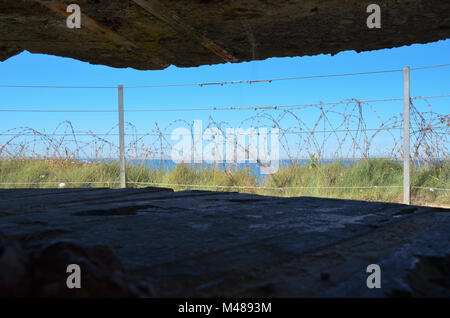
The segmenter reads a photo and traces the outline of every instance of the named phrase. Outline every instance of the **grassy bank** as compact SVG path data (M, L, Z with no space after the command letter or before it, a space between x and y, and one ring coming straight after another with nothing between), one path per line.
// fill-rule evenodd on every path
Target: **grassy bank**
M353 164L343 164L339 162L322 165L293 165L282 167L278 173L267 177L261 181L248 170L244 169L223 171L217 168L195 169L182 164L170 172L148 169L143 166L127 166L127 181L129 187L152 186L144 183L155 183L178 190L195 189L242 192L281 196L311 196L378 201L401 202L403 193L402 184L403 167L400 163L383 159L363 160ZM0 160L0 188L45 188L58 187L59 183L64 182L66 187L118 187L119 167L117 163L89 163L67 160ZM426 189L412 188L412 203L421 204L450 205L450 192L437 190L450 187L450 161L440 164L413 169L411 181L413 187L420 187ZM255 189L255 187L266 187L266 189ZM184 186L170 186L176 184Z

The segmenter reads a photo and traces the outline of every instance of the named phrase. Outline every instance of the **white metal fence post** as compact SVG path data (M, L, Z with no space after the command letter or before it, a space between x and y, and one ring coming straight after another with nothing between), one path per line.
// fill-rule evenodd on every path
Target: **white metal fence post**
M119 85L118 88L118 102L119 124L119 149L120 153L119 157L120 161L120 188L126 188L126 184L125 161L125 156L124 129L124 117L123 94L123 85Z
M410 193L410 101L410 68L405 66L404 71L404 113L403 117L404 121L404 127L403 150L404 169L403 176L404 202L404 204L411 204Z

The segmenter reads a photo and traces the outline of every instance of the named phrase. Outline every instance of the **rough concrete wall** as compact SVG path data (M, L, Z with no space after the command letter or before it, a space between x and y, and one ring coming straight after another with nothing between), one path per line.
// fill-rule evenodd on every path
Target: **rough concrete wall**
M74 58L84 61L116 67L132 67L138 69L162 69L172 64L183 67L222 63L229 61L237 62L264 59L271 57L298 56L335 53L347 50L365 51L442 40L450 37L450 2L439 0L392 0L388 1L334 0L161 0L133 0L125 1L113 0L79 1L33 0L2 0L0 4L0 61L26 50L35 53L43 53ZM57 12L54 7L64 8L71 3L78 3L90 23L79 29L67 29L65 12ZM366 24L367 16L366 9L369 4L376 2L382 7L382 29L369 29ZM145 9L142 4L150 6L151 10Z
M162 188L118 189L87 188L83 189L0 189L0 297L228 297L450 297L450 213L450 209L410 206L391 203L356 201L306 197L288 198L258 196L252 194L198 191L174 191ZM84 278L81 289L68 289L66 268L70 264L79 264ZM381 266L382 284L380 289L367 289L367 267L370 263Z

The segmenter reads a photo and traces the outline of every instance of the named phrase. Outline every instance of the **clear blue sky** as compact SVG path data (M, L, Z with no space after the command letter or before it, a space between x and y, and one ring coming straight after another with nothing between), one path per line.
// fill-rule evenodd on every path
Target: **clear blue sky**
M333 56L329 55L289 58L274 58L263 61L187 68L170 67L159 71L140 71L132 69L119 69L86 63L71 59L25 52L0 63L0 84L25 85L115 86L121 84L126 86L199 82L215 82L275 78L397 69L407 66L416 67L438 64L450 63L450 40L427 44L407 46L398 48L359 53L348 51ZM177 87L165 88L125 89L125 109L210 107L208 106L265 106L339 101L352 98L363 99L402 98L402 72L352 77L330 78L286 81L260 84L201 87ZM0 88L1 99L0 109L117 109L117 89L54 89ZM98 133L105 133L117 123L117 113L15 113L1 112L0 133L15 127L24 126L51 133L62 120L70 120L78 131L91 130ZM208 121L210 115L214 120L227 122L234 127L238 127L243 119L253 116L255 111L126 113L125 121L135 124L141 134L155 129L155 121L161 127L166 127L175 119ZM450 67L414 71L411 76L411 96L450 94ZM376 104L377 111L385 118L402 112L402 102ZM448 113L450 99L433 100L434 111ZM306 121L317 119L317 113L304 111L297 113ZM378 124L375 118L370 118L367 126ZM292 121L287 120L284 125L295 125Z

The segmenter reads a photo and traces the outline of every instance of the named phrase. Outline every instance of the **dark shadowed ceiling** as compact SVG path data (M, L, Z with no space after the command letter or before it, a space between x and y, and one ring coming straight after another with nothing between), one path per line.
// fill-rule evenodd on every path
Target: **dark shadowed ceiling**
M42 53L74 58L95 64L142 69L163 69L170 65L185 67L231 62L258 60L275 57L314 55L322 53L336 53L347 50L365 51L442 40L450 37L450 0L393 0L387 1L333 0L112 0L0 0L0 62L25 50L35 53ZM82 12L82 27L78 29L69 29L66 24L67 15L66 6L72 3L78 4ZM381 29L369 29L366 22L368 15L366 8L370 3L379 3L381 7Z

